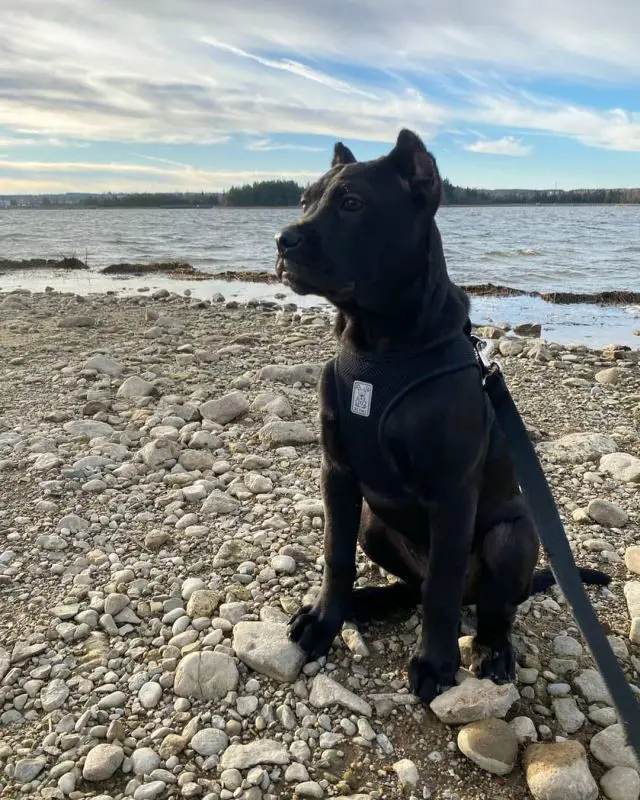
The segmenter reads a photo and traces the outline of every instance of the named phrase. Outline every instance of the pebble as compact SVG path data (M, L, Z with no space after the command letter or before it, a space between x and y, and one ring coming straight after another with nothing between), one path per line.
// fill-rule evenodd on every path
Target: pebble
M218 755L224 751L227 747L230 739L224 731L214 728L206 728L196 733L191 739L189 744L192 749L201 756L208 757L212 755Z
M112 744L98 744L91 749L88 753L85 760L82 773L84 779L91 782L98 782L107 780L118 770L124 759L124 751L120 745Z
M229 656L223 653L205 651L187 654L179 663L176 670L173 690L180 697L207 700L218 700L237 687L239 676L238 670L234 660Z
M240 621L235 624L233 632L233 649L238 658L253 670L281 682L293 682L299 673L305 661L305 656L298 646L289 639L287 626L279 623Z
M594 499L588 504L587 511L588 515L596 522L604 527L617 528L624 527L627 523L629 518L627 512L612 502L604 499Z
M323 674L319 674L314 679L309 697L309 701L314 707L323 709L337 705L359 714L369 717L373 714L371 707L368 703L334 680Z

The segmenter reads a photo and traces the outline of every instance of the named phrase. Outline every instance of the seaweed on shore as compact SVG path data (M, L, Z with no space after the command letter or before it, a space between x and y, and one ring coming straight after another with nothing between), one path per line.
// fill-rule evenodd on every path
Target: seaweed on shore
M23 259L15 260L17 259L0 258L0 273L9 271L32 270L83 270L88 269L86 263L75 257L66 257L59 259L49 259L39 258Z
M184 262L171 262L133 263L124 262L108 265L100 270L101 274L110 275L135 275L139 276L152 275L167 275L183 279L196 280L205 280L210 279L214 276L196 270L191 264Z

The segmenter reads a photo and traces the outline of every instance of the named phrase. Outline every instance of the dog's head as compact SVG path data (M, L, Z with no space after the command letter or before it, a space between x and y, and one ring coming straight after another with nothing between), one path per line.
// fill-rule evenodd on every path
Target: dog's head
M302 199L302 219L284 229L277 239L278 254L276 274L297 293L322 295L340 308L359 308L382 313L393 303L394 295L405 293L422 280L427 269L429 239L432 229L432 221L440 202L441 182L435 160L417 135L407 130L402 130L393 149L387 155L372 161L358 163L350 150L341 143L335 145L332 164L328 172L304 192Z

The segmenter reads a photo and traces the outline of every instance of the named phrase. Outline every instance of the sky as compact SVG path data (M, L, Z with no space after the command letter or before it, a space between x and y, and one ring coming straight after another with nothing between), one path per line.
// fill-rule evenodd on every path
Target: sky
M442 174L456 184L489 188L572 188L640 186L640 0L397 0L187 0L3 0L0 18L0 193L171 191L218 191L235 184L282 177L306 183L327 169L334 141L343 140L361 161L389 151L401 127L408 127L420 134L437 159Z

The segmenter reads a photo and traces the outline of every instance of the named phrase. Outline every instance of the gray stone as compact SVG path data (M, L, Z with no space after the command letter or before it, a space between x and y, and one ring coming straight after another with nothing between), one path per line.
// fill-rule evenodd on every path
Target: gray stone
M568 734L572 734L578 731L584 724L585 720L585 716L578 707L576 701L572 698L560 698L554 700L552 704L555 715L562 730Z
M249 402L244 394L238 391L234 391L218 399L209 400L198 407L203 419L209 420L221 425L224 425L244 415L249 409Z
M136 375L129 377L122 383L117 392L117 398L134 398L150 396L154 391L154 385L151 383Z
M214 700L223 698L228 692L236 689L239 678L238 670L234 660L223 653L206 651L190 653L180 660L176 671L174 685L174 693L181 697L196 699Z
M197 589L191 595L188 600L186 611L187 615L192 619L212 616L217 608L222 598L220 593L206 589Z
M629 454L623 453L613 452L610 454L604 455L600 461L599 467L600 471L611 476L618 481L623 482L640 483L640 458Z
M563 635L554 637L553 646L554 654L561 658L579 658L583 653L584 649L582 645L578 640L571 636Z
M40 699L43 711L47 713L59 708L64 704L70 693L69 687L62 679L54 679L44 687L40 695Z
M324 792L320 784L314 781L306 781L295 786L294 792L297 797L310 798L313 800L321 800L324 796Z
M515 735L519 744L526 745L537 742L538 738L538 734L534 723L529 717L523 716L518 716L511 720L509 724Z
M4 678L10 667L11 661L11 654L4 648L0 647L0 682Z
M283 624L263 622L243 621L235 625L233 635L233 648L238 658L255 671L282 682L293 682L297 676L305 661L305 656L302 650L288 638L288 627Z
M447 724L464 724L492 717L503 718L514 703L518 701L520 696L513 683L497 686L488 679L479 680L469 676L461 684L445 692L434 699L430 705L431 709L441 721Z
M95 326L95 319L88 315L66 315L58 320L57 327L61 329L82 328L89 328Z
M368 703L334 680L323 674L319 674L314 679L308 701L315 707L325 709L337 705L367 717L372 716L372 709Z
M160 701L163 691L161 686L157 683L152 681L148 681L143 684L138 693L138 699L143 708L147 709L151 709L156 707Z
M113 359L101 354L96 354L87 360L83 365L83 369L88 370L94 370L102 374L106 374L112 377L117 377L122 374L124 369L123 366Z
M625 511L615 504L605 499L594 499L588 505L587 512L592 519L599 524L605 527L621 528L628 522L628 515Z
M143 784L135 789L133 796L133 800L154 800L164 794L167 786L166 782L161 780L156 780Z
M134 750L130 757L131 761L133 774L137 776L149 775L160 766L161 760L159 754L149 747L142 747Z
M42 771L46 764L46 758L42 756L34 758L25 758L18 760L15 766L14 779L16 783L23 784L33 781Z
M573 433L564 436L557 440L546 442L542 442L537 445L539 452L556 462L571 464L580 464L600 459L603 455L616 453L617 446L614 440L601 434L595 433Z
M179 457L180 450L177 444L170 439L165 437L160 437L149 442L140 449L140 455L144 463L151 469L155 469L164 465L168 462L174 461Z
M616 766L603 775L600 781L600 785L605 796L610 800L638 800L640 793L640 777L635 769L628 767Z
M201 514L206 515L230 514L236 512L241 506L239 502L230 495L215 488L204 501L201 507Z
M290 754L283 743L270 739L258 739L248 744L238 744L229 746L224 752L220 761L220 766L222 770L232 769L245 770L258 765L276 765L283 766L288 765L291 759Z
M631 546L626 549L624 559L627 569L634 574L640 574L640 546Z
M595 381L602 385L614 385L618 383L622 373L620 369L616 367L611 367L598 371L595 375Z
M627 745L624 729L621 724L614 724L600 731L593 736L590 743L590 750L592 754L600 763L609 768L617 766L629 767L638 770L638 764L631 747Z
M316 385L320 377L323 368L321 364L307 363L309 364L291 365L268 365L262 368L258 375L258 379L266 382L278 382L291 385L297 382L312 385Z
M253 494L262 494L271 492L273 489L273 483L271 479L258 473L251 472L244 474L243 482L247 489Z
M291 422L279 421L273 421L268 423L259 430L259 437L262 443L267 446L273 448L289 445L300 445L309 444L317 441L317 436L305 426L302 422L296 421Z
M190 741L190 747L201 756L206 757L213 755L218 755L224 751L228 746L229 742L229 738L224 731L214 728L206 728L196 733Z
M598 702L605 703L610 705L612 701L608 690L599 672L593 669L585 669L573 680L576 688L588 703L594 703Z
M514 768L518 752L518 741L515 734L508 724L501 719L489 718L468 724L459 731L457 742L461 752L483 770L495 775L506 775Z
M75 437L86 437L90 439L102 437L110 437L113 432L112 426L107 423L95 420L75 420L65 424L63 427L66 432Z
M523 760L528 787L535 800L595 800L598 796L598 787L589 769L586 753L583 746L578 741L566 741L556 743L531 745L525 752Z
M120 745L112 744L98 744L91 749L87 754L83 768L83 778L88 781L93 782L99 782L109 779L118 769L121 765L124 759L124 751Z
M417 767L414 762L409 759L405 758L394 763L393 768L398 778L400 785L405 789L411 790L417 788L419 781L419 775Z

